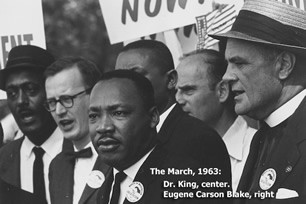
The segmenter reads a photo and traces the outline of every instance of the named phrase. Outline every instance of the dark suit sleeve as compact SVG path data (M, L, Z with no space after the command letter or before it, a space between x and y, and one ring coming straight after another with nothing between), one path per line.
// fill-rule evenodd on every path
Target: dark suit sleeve
M41 200L33 194L29 192L23 190L19 188L7 183L0 179L0 204L46 204L46 202Z
M4 135L2 124L0 122L0 147L3 145Z

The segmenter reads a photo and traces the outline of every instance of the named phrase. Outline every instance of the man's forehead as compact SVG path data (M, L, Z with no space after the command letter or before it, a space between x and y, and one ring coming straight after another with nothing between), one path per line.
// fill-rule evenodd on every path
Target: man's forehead
M242 56L248 52L245 51L261 52L259 51L263 50L263 45L259 44L259 43L242 40L236 39L228 39L227 42L225 52L225 57L228 59L230 57Z
M137 91L136 86L135 86L133 81L129 79L123 78L111 78L113 79L109 79L98 82L98 83L94 88L91 95L94 97L94 96L98 96L102 97L102 95L117 96L123 96L128 95L135 92L136 95L137 93Z
M6 75L6 80L5 82L6 86L12 86L16 85L16 86L27 83L32 83L39 84L39 85L43 84L43 78L42 74L31 70L23 70L17 71L17 70L15 71L10 73Z
M129 80L125 81L122 80L124 79L119 79L115 81L115 77L113 81L109 80L103 81L98 84L92 91L90 99L90 110L105 109L115 109L121 107L127 107L131 108L139 105L140 98L136 88L133 84L133 82Z

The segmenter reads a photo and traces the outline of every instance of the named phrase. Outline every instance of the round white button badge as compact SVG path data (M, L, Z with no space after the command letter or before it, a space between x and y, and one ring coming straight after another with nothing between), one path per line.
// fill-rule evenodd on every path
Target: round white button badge
M268 168L270 169L265 170L262 174L259 181L259 185L262 190L267 190L271 188L274 184L276 180L276 171L272 168Z
M97 170L94 170L90 173L87 183L90 187L95 189L101 187L104 181L105 181L105 177L103 173L101 171Z
M142 183L135 181L137 182L134 182L130 185L128 191L127 189L126 197L129 202L134 203L140 200L142 197L144 193L144 187Z

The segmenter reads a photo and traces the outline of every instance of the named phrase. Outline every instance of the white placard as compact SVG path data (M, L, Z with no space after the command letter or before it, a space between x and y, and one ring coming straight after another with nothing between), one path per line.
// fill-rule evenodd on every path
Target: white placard
M24 45L29 44L38 46L44 48L46 48L43 15L42 8L42 4L41 0L0 0L0 45L0 69L3 69L6 63L9 51L11 50L11 48L17 45ZM6 99L6 93L0 90L0 99Z
M44 48L46 47L43 17L42 8L42 4L41 0L1 0L0 3L0 45L1 43L0 52L0 68L3 69L6 63L8 53L11 49L13 47L17 45L24 45L29 44L38 46Z
M195 22L195 16L204 15L212 10L212 0L118 0L114 1L106 0L99 0L109 37L112 44L129 40L177 28L192 24Z

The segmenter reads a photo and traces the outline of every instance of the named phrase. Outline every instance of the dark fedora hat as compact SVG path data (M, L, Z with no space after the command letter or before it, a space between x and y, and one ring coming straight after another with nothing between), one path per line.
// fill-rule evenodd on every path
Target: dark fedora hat
M229 38L237 39L260 43L275 47L292 52L296 54L306 55L306 12L285 3L274 0L247 0L244 4L237 17L230 31L225 33L210 35L209 36L219 40L225 40Z
M0 70L0 89L5 90L5 81L8 74L13 71L17 69L37 69L34 71L42 72L50 65L55 61L54 57L47 51L46 50L36 46L30 45L21 45L15 47L10 50L5 68L2 70Z

